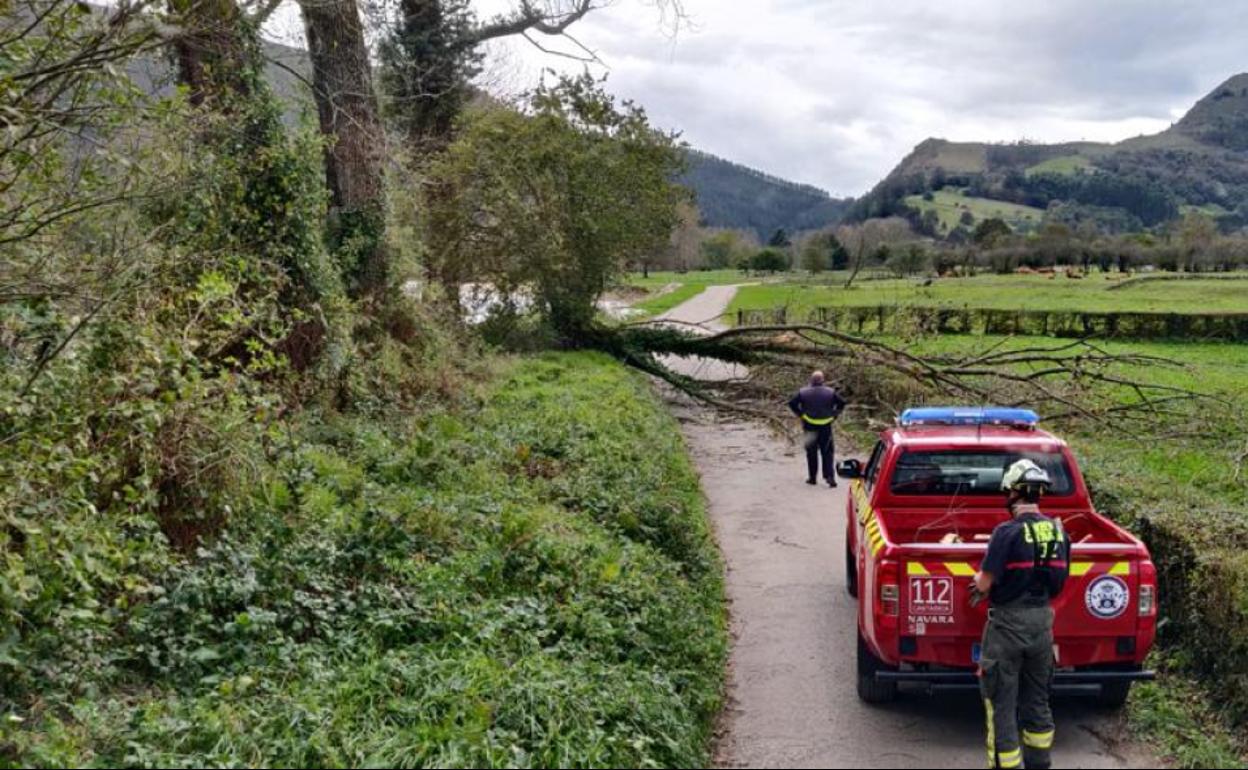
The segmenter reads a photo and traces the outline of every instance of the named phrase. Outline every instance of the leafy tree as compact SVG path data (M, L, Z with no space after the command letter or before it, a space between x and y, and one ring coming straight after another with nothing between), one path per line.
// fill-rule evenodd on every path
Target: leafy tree
M940 234L941 223L939 215L936 210L929 208L922 213L919 223L919 228L921 232L934 237Z
M1033 238L1033 266L1046 266L1058 264L1071 264L1074 254L1074 248L1073 235L1069 227L1059 222L1047 221L1039 230Z
M741 240L736 232L729 230L722 230L715 233L701 243L700 248L704 266L708 269L717 270L726 269L734 264L741 251Z
M678 220L676 205L688 199L686 191L671 181L681 168L682 154L673 137L651 128L643 110L629 102L618 105L589 75L538 88L525 99L525 111L489 107L472 113L448 151L430 168L430 181L439 194L426 201L431 272L456 284L471 281L491 283L508 299L530 290L549 323L566 341L575 342L593 326L596 298L625 266L664 248Z
M804 239L799 245L799 263L801 268L813 274L822 272L829 268L829 255L818 233Z
M776 248L770 246L759 251L750 258L749 263L750 269L756 272L763 272L774 273L786 270L788 266L788 259L784 252Z
M892 249L884 265L898 277L907 277L923 273L929 270L932 264L932 257L921 243L915 242Z
M964 210L959 219L960 224L969 228L975 222L974 215L968 210Z
M994 248L1012 235L1012 230L1005 221L997 217L993 217L981 221L973 231L971 239L976 246L989 249Z
M848 263L848 254L832 229L826 229L811 234L802 241L800 248L800 261L802 268L810 272L814 273L829 269L838 270L844 269Z
M792 242L784 228L778 228L773 234L769 240L767 245L774 248L783 249L790 247Z

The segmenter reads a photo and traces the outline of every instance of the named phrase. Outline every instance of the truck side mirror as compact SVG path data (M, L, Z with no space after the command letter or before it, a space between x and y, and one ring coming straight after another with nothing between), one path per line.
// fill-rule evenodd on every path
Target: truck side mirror
M855 458L843 461L837 465L837 475L846 479L855 479L862 478L863 474L863 470L861 462Z

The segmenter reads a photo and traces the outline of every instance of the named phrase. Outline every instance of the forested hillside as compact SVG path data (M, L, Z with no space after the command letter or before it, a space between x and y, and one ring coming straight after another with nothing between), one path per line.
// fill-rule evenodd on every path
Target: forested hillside
M813 186L795 183L692 149L688 154L689 167L681 180L694 190L703 220L706 226L753 230L763 242L779 229L792 233L821 228L838 223L851 203L849 199L838 199Z
M1076 228L1084 223L1104 233L1136 232L1160 227L1194 210L1214 220L1226 232L1248 225L1248 95L1248 75L1236 75L1212 91L1171 128L1157 135L1136 137L1114 144L1082 142L1051 145L962 143L930 138L916 147L879 185L855 204L848 216L855 220L888 215L905 216L922 231L937 236L966 235L974 226L975 201L986 199L1048 210L1047 219ZM929 196L942 191L967 197L964 208L973 212L964 231L942 226L928 211Z

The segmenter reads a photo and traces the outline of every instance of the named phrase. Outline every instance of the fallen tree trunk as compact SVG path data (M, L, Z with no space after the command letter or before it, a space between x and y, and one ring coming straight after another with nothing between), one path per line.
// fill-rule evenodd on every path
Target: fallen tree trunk
M809 324L740 327L714 333L680 324L649 323L618 327L598 327L584 334L578 342L608 353L710 405L758 416L774 415L787 386L813 369L828 369L843 376L850 370L857 376L845 394L853 401L892 414L909 404L944 400L955 403L988 404L1036 408L1056 420L1083 420L1130 432L1144 423L1168 418L1178 403L1201 400L1230 405L1213 395L1155 381L1147 376L1152 370L1183 369L1183 362L1156 356L1111 353L1090 340L1011 348L1002 342L972 355L921 355L891 343ZM667 356L703 358L751 368L751 376L745 381L709 381L677 371L664 360Z

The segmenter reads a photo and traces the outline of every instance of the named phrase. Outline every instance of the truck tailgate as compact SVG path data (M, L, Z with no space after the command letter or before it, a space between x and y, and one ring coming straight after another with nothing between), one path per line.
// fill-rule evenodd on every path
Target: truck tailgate
M983 544L945 545L914 544L902 546L901 658L953 666L973 666L972 646L981 636L987 617L986 603L971 607L971 582L986 549ZM1074 545L1070 577L1060 597L1055 602L1055 639L1059 665L1084 665L1091 661L1104 663L1128 661L1134 657L1134 646L1124 640L1135 638L1138 621L1138 556L1131 548L1117 545Z

